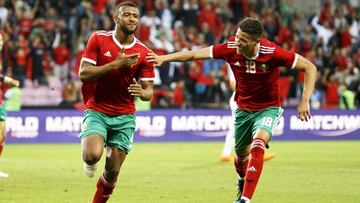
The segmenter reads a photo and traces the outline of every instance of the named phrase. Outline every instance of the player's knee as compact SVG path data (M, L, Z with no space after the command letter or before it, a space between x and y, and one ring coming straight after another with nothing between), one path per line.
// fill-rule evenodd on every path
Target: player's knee
M249 145L245 145L236 149L235 150L236 156L239 157L239 158L248 156L250 152L250 143Z
M90 152L83 152L82 156L85 163L89 165L93 165L97 163L101 158L101 153L92 151Z
M252 159L258 159L256 160L261 159L261 160L263 159L263 155L265 151L266 147L265 141L259 138L255 138L257 139L254 139L252 143L250 148L250 152Z
M257 139L257 138L263 140L266 144L270 139L270 134L266 131L262 129L261 129L257 131L253 138L254 140Z
M1 144L5 141L6 133L3 131L1 131L0 134L0 144Z
M246 163L249 159L249 152L248 154L240 156L238 155L235 156L234 161L235 167L237 167L237 168L242 166L242 164Z

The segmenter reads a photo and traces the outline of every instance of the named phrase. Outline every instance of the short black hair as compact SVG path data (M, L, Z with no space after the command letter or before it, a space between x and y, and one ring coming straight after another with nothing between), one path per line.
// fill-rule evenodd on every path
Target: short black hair
M114 12L114 16L119 16L120 12L120 8L124 6L129 7L131 7L138 8L138 7L135 3L128 1L124 2L123 2L117 5L115 8Z
M241 31L249 34L258 40L261 38L264 30L263 25L260 21L260 20L248 17L240 21L238 25Z

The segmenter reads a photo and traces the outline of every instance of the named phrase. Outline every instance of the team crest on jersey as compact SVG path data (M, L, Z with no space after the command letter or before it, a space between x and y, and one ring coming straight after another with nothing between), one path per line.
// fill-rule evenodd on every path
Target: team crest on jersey
M268 69L268 65L265 63L260 63L260 67L264 72Z

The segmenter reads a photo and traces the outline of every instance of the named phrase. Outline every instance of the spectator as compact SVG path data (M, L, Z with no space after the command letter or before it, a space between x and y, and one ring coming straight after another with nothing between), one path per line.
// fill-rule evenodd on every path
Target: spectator
M69 68L70 56L70 51L66 45L65 42L64 38L62 39L60 39L60 33L56 33L57 36L53 44L54 62L55 62L54 71L55 76L59 78L61 81L65 81L69 76L70 72Z
M78 88L76 86L74 81L70 80L65 84L65 85L63 89L62 96L63 97L62 101L59 105L60 107L71 108L75 105L75 103L80 101L80 92Z
M0 28L3 27L5 21L7 20L9 12L7 8L4 5L4 0L0 0Z
M340 104L339 108L342 109L351 110L355 109L355 96L354 92L348 89L345 83L342 83L339 88L340 94Z
M222 42L230 36L235 34L234 29L239 20L246 16L262 19L266 33L267 38L275 40L284 47L302 54L316 63L322 75L326 72L326 78L321 77L321 82L314 96L320 100L322 106L327 106L326 98L335 99L334 93L328 91L336 86L332 79L336 80L339 84L346 83L348 89L352 91L357 95L358 89L356 85L358 75L353 72L360 67L360 38L358 14L359 6L352 1L324 1L320 11L311 19L308 10L300 10L288 1L259 1L237 0L215 1L193 0L169 0L146 1L134 0L142 9L141 15L142 27L138 28L137 38L141 40L150 48L161 54L184 50L194 50L200 48L202 44L211 44ZM110 1L103 0L69 1L48 1L38 0L26 1L22 0L14 1L8 1L0 0L0 28L5 40L3 54L4 72L12 72L14 77L20 80L23 87L26 79L37 81L42 85L46 85L47 81L58 88L56 95L60 94L69 77L77 80L79 61L82 51L81 46L93 31L98 29L111 30L113 26L111 5ZM186 107L198 106L198 102L204 102L212 106L214 101L203 97L206 95L217 95L219 103L227 104L226 91L223 87L224 81L219 74L223 74L222 65L211 62L187 64L171 63L161 69L159 74L162 82L157 88L162 106L172 106L172 84L180 78L185 78L184 95L186 102ZM287 100L290 107L296 104L296 86L301 87L302 75L292 77ZM356 95L355 102L360 97ZM39 102L34 101L34 105Z
M40 37L36 36L32 41L32 43L30 47L31 56L32 66L32 80L41 85L43 85L47 84L47 80L45 77L44 73L43 62L45 50L44 44L42 44Z

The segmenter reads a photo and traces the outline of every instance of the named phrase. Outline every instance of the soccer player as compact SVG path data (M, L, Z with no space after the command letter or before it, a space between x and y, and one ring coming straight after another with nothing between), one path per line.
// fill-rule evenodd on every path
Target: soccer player
M116 5L113 19L116 26L114 31L97 31L92 34L88 42L82 58L81 66L79 72L80 79L86 84L83 88L84 98L86 102L84 116L83 129L80 135L82 148L82 156L84 163L84 173L90 177L94 176L96 169L96 164L101 158L105 145L106 151L106 157L105 170L97 182L97 188L91 203L102 203L107 201L112 193L117 181L118 176L121 166L131 149L135 127L135 113L134 97L138 97L143 100L147 101L151 100L153 93L153 83L154 75L153 64L147 62L145 57L151 51L145 45L135 38L134 33L138 27L139 19L139 10L135 3L128 2L124 2Z
M280 106L278 80L280 76L279 66L283 66L289 69L296 69L305 72L305 87L303 91L301 99L297 108L299 119L307 121L311 118L309 100L314 88L316 71L316 67L311 62L300 55L286 50L267 40L262 38L263 30L263 25L259 20L251 18L245 18L239 24L235 37L231 37L226 43L215 45L194 51L181 52L168 55L158 56L154 54L149 54L147 58L149 62L154 62L154 66L159 66L165 62L175 61L182 62L190 60L205 59L223 59L229 63L236 79L236 91L235 98L238 108L235 112L235 169L239 176L238 187L238 199L234 202L239 203L250 202L253 195L263 167L263 157L266 147L272 136L272 132L278 122L283 110Z
M1 86L0 88L0 156L1 156L3 148L4 142L5 144L6 130L6 121L7 113L5 109L5 107L3 103L3 92ZM11 87L19 87L19 81L11 78L0 73L0 83L2 83L10 86ZM4 42L2 34L0 32L0 71L1 73L3 69L2 64L2 50ZM7 177L10 176L6 173L0 171L0 177Z
M235 142L234 137L235 139L235 132L234 125L231 125L226 135L223 149L220 158L221 161L225 162L229 162L233 160L234 160L232 155L231 155ZM231 110L232 118L233 116L233 121L235 121L235 112L237 108L237 104L234 98L235 98L235 89L236 83L234 75L230 69L230 65L229 68L228 75L231 90L234 91L229 101L229 105ZM275 153L266 151L264 154L264 161L266 161L272 159L275 155Z

